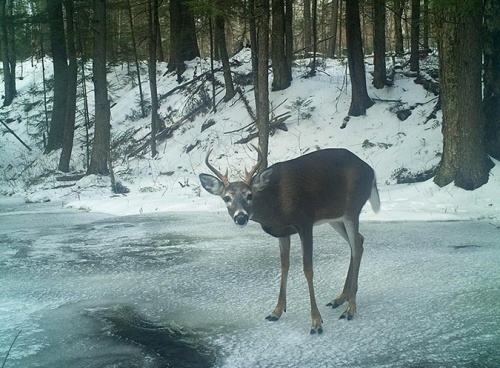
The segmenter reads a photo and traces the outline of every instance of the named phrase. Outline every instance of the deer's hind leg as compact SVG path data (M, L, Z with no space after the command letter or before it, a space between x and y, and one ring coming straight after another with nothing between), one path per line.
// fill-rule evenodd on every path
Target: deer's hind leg
M349 303L348 307L340 317L341 319L346 318L348 321L352 319L356 310L356 298L358 278L360 263L363 250L364 237L358 232L359 225L359 221L353 221L345 220L343 221L330 222L330 225L347 241L350 246L351 251L349 267L343 289L341 294L326 305L336 308L348 301Z

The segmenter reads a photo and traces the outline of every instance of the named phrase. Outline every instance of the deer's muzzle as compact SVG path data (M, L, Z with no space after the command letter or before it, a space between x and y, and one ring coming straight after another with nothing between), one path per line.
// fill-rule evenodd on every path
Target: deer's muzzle
M239 213L235 214L234 218L233 218L236 225L243 226L244 226L248 223L249 217L247 213L243 212L237 212Z

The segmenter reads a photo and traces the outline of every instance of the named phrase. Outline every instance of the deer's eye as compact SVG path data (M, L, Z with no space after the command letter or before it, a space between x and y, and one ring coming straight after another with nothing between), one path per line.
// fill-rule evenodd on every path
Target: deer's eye
M229 202L231 201L231 197L227 195L223 197L224 202L228 203Z
M246 199L247 201L251 201L253 198L253 197L252 193L248 193L250 194L247 194Z

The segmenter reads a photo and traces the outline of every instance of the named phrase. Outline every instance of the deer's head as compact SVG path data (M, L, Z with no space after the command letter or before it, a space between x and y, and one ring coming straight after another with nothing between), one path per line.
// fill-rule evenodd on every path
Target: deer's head
M228 171L223 175L209 163L209 157L213 150L209 150L206 157L205 162L207 166L215 175L207 174L200 174L199 177L202 185L205 190L214 195L220 196L224 201L227 207L228 212L236 225L245 226L252 217L253 211L253 204L254 194L260 191L266 187L269 181L269 177L272 171L272 167L259 174L255 175L262 161L262 156L258 149L258 161L249 172L245 170L245 180L230 182L228 178Z

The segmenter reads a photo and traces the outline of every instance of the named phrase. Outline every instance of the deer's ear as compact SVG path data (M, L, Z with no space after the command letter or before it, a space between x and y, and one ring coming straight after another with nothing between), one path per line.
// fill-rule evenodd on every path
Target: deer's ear
M253 178L251 187L253 192L258 192L266 188L269 182L273 170L272 168L268 168Z
M224 186L221 180L220 180L214 176L207 174L200 174L199 176L201 184L205 190L214 195L216 195L221 196L223 192L224 188Z

